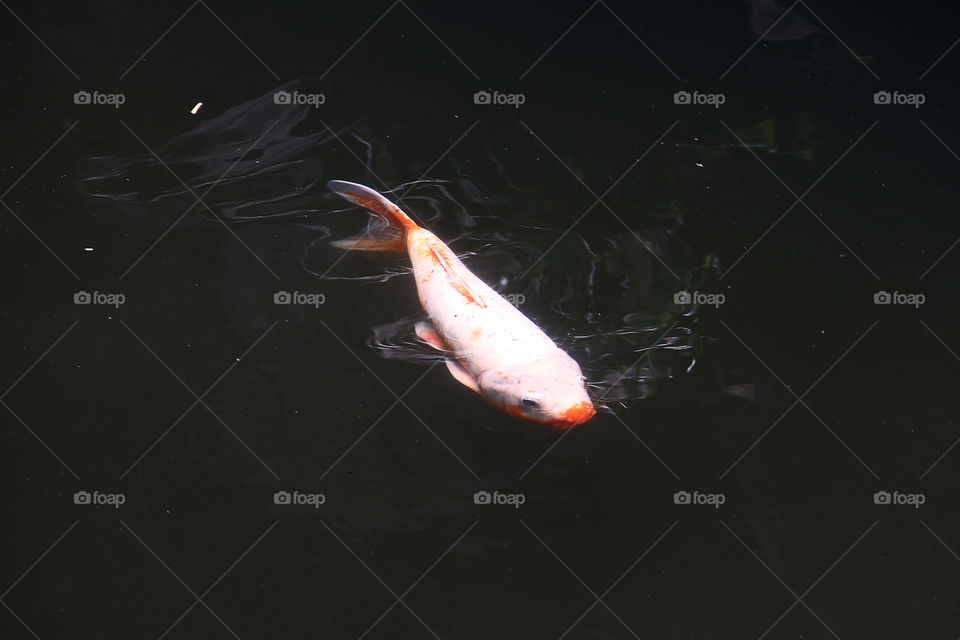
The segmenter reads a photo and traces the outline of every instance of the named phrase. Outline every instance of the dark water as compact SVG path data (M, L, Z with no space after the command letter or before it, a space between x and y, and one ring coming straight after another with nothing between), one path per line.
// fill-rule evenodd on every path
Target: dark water
M763 638L955 637L960 630L960 564L957 289L958 69L957 22L925 6L795 5L758 1L732 4L523 6L513 4L235 5L10 4L4 10L3 300L6 529L0 638L145 638ZM388 193L579 360L601 411L592 421L565 433L512 421L457 384L411 331L421 314L404 256L343 254L328 243L361 231L368 219L326 191L327 179L356 180ZM478 91L523 97L521 106L474 103ZM316 304L274 304L278 291L311 295ZM474 504L484 490L522 505ZM96 99L123 105L73 103L82 90ZM74 304L80 291L100 294L94 305ZM277 491L309 503L278 504Z

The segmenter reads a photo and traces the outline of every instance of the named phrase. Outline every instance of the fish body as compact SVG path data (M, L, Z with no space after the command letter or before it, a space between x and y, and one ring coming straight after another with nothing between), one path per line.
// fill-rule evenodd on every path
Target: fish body
M409 254L420 301L429 321L417 322L416 331L418 337L446 354L446 366L457 380L477 392L488 402L515 417L565 428L584 422L596 413L585 387L585 382L578 364L518 309L471 272L435 234L419 226L396 205L369 187L344 181L330 181L327 186L334 192L384 218L389 223L378 235L334 242L337 247L354 250L405 251Z

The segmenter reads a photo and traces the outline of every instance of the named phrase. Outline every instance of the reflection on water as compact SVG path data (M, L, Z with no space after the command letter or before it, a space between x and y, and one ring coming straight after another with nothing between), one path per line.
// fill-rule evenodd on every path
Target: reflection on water
M181 183L170 186L171 176L163 163L199 195L212 191L207 201L221 217L237 221L260 221L313 212L314 192L324 184L322 163L316 152L345 134L344 129L332 131L310 120L310 106L275 105L271 93L235 107L156 148L163 165L149 153L133 159L104 156L91 158L86 182L90 195L121 203L167 203L185 198L189 203L193 198ZM152 190L143 190L143 184L165 185ZM209 215L203 207L197 207L197 216ZM290 82L277 90L291 87Z
M217 225L211 215L242 226L241 238L266 265L295 265L318 282L363 285L352 293L358 302L376 285L403 288L403 295L415 300L411 272L405 255L348 255L330 247L328 240L350 236L374 219L330 196L323 185L331 178L361 181L387 194L448 243L473 271L510 299L580 363L600 407L608 409L650 396L663 381L691 372L697 361L698 308L674 304L676 291L706 289L716 272L715 258L695 255L680 239L682 218L675 203L631 208L627 185L616 208L632 226L593 226L598 213L569 229L579 212L569 209L570 180L550 187L524 171L524 152L515 145L493 143L491 132L465 139L447 158L440 178L421 177L422 163L412 162L405 169L403 128L388 123L365 121L329 127L309 105L276 105L271 92L202 123L157 148L161 161L148 154L136 158L92 157L85 180L89 195L150 218L171 219L171 212L188 210L184 225ZM435 363L437 355L412 335L417 312L398 319L384 312L380 317L363 315L371 331L367 344L386 358L421 364ZM265 272L250 271L244 251L233 244L222 246L228 284L242 278L247 293L272 287ZM235 300L224 303L241 319L256 312ZM164 163L210 206L198 205L189 191L169 175ZM381 176L400 177L392 186L381 182ZM300 85L290 82L278 89L295 90Z

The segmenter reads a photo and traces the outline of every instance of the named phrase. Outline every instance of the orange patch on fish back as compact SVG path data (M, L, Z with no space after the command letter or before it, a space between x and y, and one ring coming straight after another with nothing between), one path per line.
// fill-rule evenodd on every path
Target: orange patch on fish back
M453 288L466 298L468 302L475 304L483 309L487 306L483 300L476 297L463 281L456 273L450 265L447 259L436 247L431 244L427 244L425 254L432 258L446 273L449 282Z
M480 327L475 327L471 332L471 338L475 340L477 339L481 336L482 332L482 328Z

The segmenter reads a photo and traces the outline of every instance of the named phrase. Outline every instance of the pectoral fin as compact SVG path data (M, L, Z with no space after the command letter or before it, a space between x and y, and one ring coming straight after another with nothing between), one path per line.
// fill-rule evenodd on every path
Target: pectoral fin
M446 366L455 379L472 390L479 393L479 385L473 375L469 372L452 357L447 357L445 360Z
M449 349L432 324L427 321L418 321L415 326L415 332L418 337L425 342L436 349L442 351L448 351Z
M415 326L415 332L418 337L426 343L440 351L449 352L449 348L430 321L418 321ZM445 361L446 365L452 376L462 384L479 393L479 386L473 375L468 371L452 356L446 356Z

